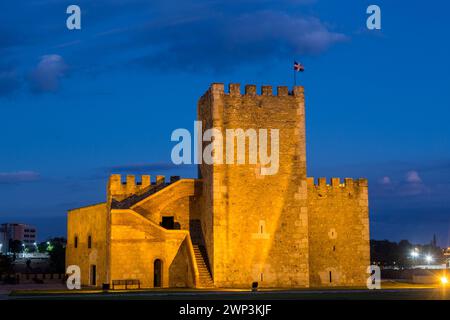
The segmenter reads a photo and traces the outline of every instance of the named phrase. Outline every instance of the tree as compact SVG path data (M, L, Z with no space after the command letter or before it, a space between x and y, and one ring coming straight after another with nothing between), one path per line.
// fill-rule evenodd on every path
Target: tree
M7 255L0 254L0 274L5 273L10 273L12 270L12 265L10 257L6 256Z
M39 253L46 253L47 251L47 246L48 248L47 242L40 242L39 244L38 242L37 248Z
M18 253L22 252L23 248L22 241L18 240L10 240L9 245L10 251L15 254Z
M50 257L50 267L53 272L60 273L65 273L65 258L66 238L53 238L48 241L47 250Z

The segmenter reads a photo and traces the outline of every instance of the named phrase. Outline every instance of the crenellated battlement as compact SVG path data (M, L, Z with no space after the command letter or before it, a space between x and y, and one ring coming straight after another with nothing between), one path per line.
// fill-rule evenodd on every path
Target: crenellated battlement
M342 182L340 178L333 177L328 182L326 177L317 178L317 183L313 177L307 177L307 184L308 190L307 194L309 202L318 204L314 201L328 201L328 203L335 203L334 205L345 203L351 208L349 201L355 201L356 206L367 209L368 207L368 180L364 178L355 179L345 178Z
M368 180L364 178L355 179L349 178L345 178L342 182L340 178L333 177L328 182L327 178L323 177L318 178L316 182L314 177L307 177L307 183L308 187L323 188L340 188L353 189L358 188L360 189L364 188L368 189Z
M274 92L274 88L272 86L264 85L259 88L259 92L256 85L250 84L246 84L244 87L243 93L240 84L233 83L228 85L227 92L225 89L225 85L222 83L213 83L205 94L222 94L230 96L248 96L252 97L257 96L276 96L280 97L291 96L296 96L303 97L304 93L304 86L294 86L293 90L290 92L287 86L276 86L276 92Z
M121 174L112 174L109 179L108 188L108 194L119 200L134 194L138 195L149 190L151 186L165 184L166 180L165 176L161 175L156 175L153 182L151 175L143 175L139 176L131 175L126 175L124 180ZM170 176L170 182L174 182L180 178L177 176Z

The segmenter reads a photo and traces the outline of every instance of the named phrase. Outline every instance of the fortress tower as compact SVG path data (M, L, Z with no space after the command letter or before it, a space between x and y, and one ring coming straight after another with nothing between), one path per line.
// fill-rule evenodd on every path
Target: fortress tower
M368 184L366 179L320 178L316 181L306 175L305 103L303 87L297 86L290 93L287 87L276 87L264 86L259 90L253 85L230 84L227 89L221 84L212 84L198 102L198 119L202 124L203 141L210 133L219 132L226 141L221 148L214 148L213 156L224 155L222 162L217 161L212 164L201 161L198 179L181 179L172 176L168 182L163 175L153 179L146 175L141 177L112 175L108 183L106 202L96 205L70 210L68 216L67 265L77 265L81 267L82 284L86 286L115 285L129 279L143 287L184 287L249 288L252 282L258 282L260 287L292 288L342 286L365 286L367 277L366 270L370 262L368 195ZM268 145L267 155L278 154L276 165L265 163L261 147ZM244 134L245 152L240 153L237 130ZM251 140L257 140L257 150L248 147ZM212 141L204 141L201 150L206 150ZM245 161L238 163L238 155L245 154ZM260 141L266 132L267 144ZM274 138L278 136L278 144L272 144Z
M246 134L246 164L202 164L200 171L203 182L204 207L203 211L202 228L205 232L206 245L212 269L215 285L220 286L230 286L243 287L254 281L258 281L260 285L272 287L300 287L309 285L307 195L305 138L304 97L302 87L295 87L293 93L289 95L287 87L278 87L275 94L271 86L263 86L258 93L255 85L246 85L242 93L239 84L230 84L226 93L223 84L213 84L198 103L198 119L204 123L203 131L215 127L225 134L228 129L243 129ZM259 158L257 164L249 164L249 130L255 130L258 134L259 129L279 130L279 166L277 174L267 175L262 174L263 167ZM237 157L237 138L235 144L235 160Z

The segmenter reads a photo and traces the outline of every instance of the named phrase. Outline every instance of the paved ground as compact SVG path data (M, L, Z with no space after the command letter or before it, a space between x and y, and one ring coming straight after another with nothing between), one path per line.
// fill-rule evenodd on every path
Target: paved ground
M169 289L149 290L116 290L105 293L98 290L89 290L71 291L63 290L61 285L52 288L48 287L44 288L38 285L26 288L21 288L18 286L9 286L9 293L4 286L0 286L0 299L32 299L95 300L114 300L118 299L123 300L318 300L328 300L332 299L347 300L395 300L399 299L414 300L420 299L437 300L450 300L450 288L428 285L416 285L400 283L386 283L381 290L353 289L347 289L343 288L337 289L313 290L309 289L289 290L264 290L256 292L251 292L248 290L219 290L213 291L188 289L180 290Z
M39 291L46 292L56 290L65 290L66 286L61 283L34 284L26 283L25 284L11 285L6 285L0 284L0 300L4 299L8 299L8 296L14 291L24 292L31 291L35 292Z

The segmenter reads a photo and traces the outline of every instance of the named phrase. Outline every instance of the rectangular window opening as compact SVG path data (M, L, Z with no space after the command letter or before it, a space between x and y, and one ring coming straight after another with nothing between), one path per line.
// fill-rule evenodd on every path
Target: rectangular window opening
M175 229L175 225L174 216L164 216L166 217L162 217L162 219L161 226L165 228L166 229L172 230Z

